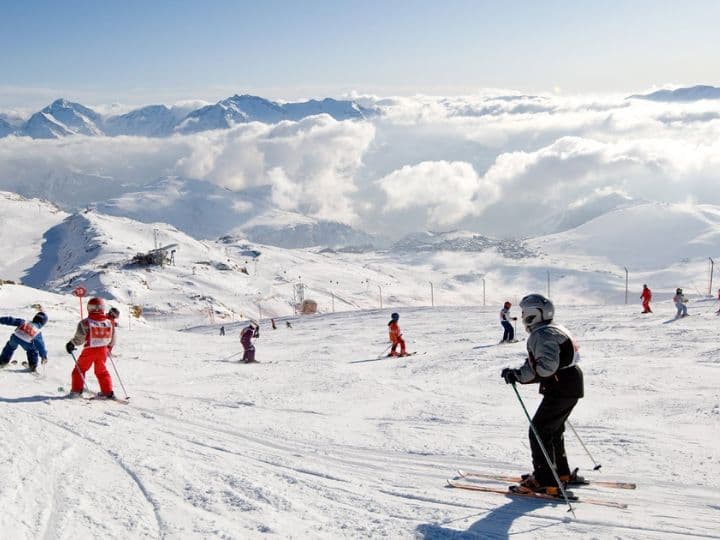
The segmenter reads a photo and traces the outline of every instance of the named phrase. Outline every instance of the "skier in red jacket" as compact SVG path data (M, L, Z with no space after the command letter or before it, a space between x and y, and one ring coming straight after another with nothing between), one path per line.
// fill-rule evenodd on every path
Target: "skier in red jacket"
M650 308L650 302L652 298L652 294L651 291L646 284L644 284L642 293L640 297L642 300L643 314L648 313L652 313L652 310Z
M101 392L98 396L110 399L114 399L111 376L106 366L107 357L115 341L114 322L106 316L104 300L96 297L90 299L87 305L88 317L79 322L74 336L66 345L67 352L71 354L77 346L84 345L83 349L72 372L72 384L70 396L79 398L84 388L85 374L94 364L94 372L99 383Z
M388 357L407 356L406 345L402 337L402 334L398 324L399 317L399 313L391 313L391 320L388 324L389 330L389 338L392 344ZM400 348L400 353L395 352L399 344Z

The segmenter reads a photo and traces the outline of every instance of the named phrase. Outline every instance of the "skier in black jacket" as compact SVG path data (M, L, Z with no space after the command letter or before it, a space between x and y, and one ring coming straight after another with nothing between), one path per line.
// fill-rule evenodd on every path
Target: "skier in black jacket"
M523 323L530 334L527 341L528 359L519 369L504 368L501 375L508 385L515 382L523 384L539 383L539 392L544 396L532 421L549 456L557 470L560 480L568 485L584 483L584 479L577 475L577 469L571 472L568 464L564 443L565 423L578 401L584 394L583 374L578 365L579 353L571 335L563 326L553 323L554 307L550 300L539 294L530 294L520 301ZM559 490L551 469L531 428L529 434L534 472L525 476L520 485L522 489L557 495Z

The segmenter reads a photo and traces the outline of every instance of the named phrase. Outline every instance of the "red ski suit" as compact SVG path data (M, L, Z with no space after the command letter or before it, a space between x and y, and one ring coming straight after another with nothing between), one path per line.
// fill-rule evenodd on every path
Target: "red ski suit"
M649 288L645 287L642 292L641 297L642 301L643 313L648 313L652 311L650 308L650 302L652 298L652 294Z
M114 322L103 313L91 313L88 317L79 322L74 336L71 341L77 346L84 345L83 351L77 361L77 365L72 372L72 392L83 392L83 378L90 367L94 364L94 372L99 383L101 392L108 395L112 390L112 381L111 376L106 366L107 357L115 342Z
M391 351L390 354L394 356L397 354L396 349L399 344L400 348L400 354L406 354L406 346L401 333L399 326L397 322L393 320L388 324L389 328L389 338L392 343Z

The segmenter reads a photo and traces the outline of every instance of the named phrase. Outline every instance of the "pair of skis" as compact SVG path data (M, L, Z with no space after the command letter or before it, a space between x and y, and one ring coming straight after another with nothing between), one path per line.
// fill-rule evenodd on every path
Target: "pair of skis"
M528 498L547 501L564 502L563 497L529 491L517 491L517 484L522 481L522 477L475 471L468 471L458 470L459 478L447 480L449 486L454 488ZM627 508L627 504L613 501L577 496L570 491L565 490L570 502L585 503L622 509ZM583 484L571 487L581 487L585 485L622 489L636 489L636 484L627 482L601 481L586 480ZM507 488L497 487L474 482L472 480L504 482L515 484Z

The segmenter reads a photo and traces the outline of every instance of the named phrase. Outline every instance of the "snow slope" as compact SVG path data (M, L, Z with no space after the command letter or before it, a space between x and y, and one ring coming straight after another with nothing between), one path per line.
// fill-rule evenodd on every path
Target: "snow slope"
M36 199L28 199L13 193L0 191L0 244L3 248L2 259L0 266L0 279L17 281L21 279L26 270L35 264L41 252L45 232L61 222L68 215L48 202Z
M627 503L626 510L577 503L573 519L564 506L446 488L445 481L460 467L514 474L530 470L526 420L512 391L499 377L501 367L519 365L525 357L523 343L497 347L500 331L495 308L402 309L400 323L410 348L424 353L405 359L371 361L384 349L390 308L295 319L291 330L282 324L274 332L265 321L257 344L259 365L237 364L239 326L226 325L228 336L219 338L217 325L179 333L140 320L128 328L124 312L114 357L132 404L63 400L59 387L67 390L72 361L63 349L77 319L76 299L17 286L0 287L2 313L29 317L32 303L41 303L52 317L44 332L51 360L39 378L10 367L0 373L0 500L3 537L16 539L55 538L319 538L519 538L674 539L717 538L720 529L717 431L720 426L718 320L711 302L691 306L692 317L665 324L674 310L668 302L656 303L654 315L640 316L638 306L557 306L557 317L575 333L581 347L587 391L571 420L603 471L598 474L571 432L566 436L570 461L589 477L636 481L637 491L585 488L575 490L582 496ZM534 387L521 387L520 394L531 411L539 401ZM116 392L124 392L114 374Z

